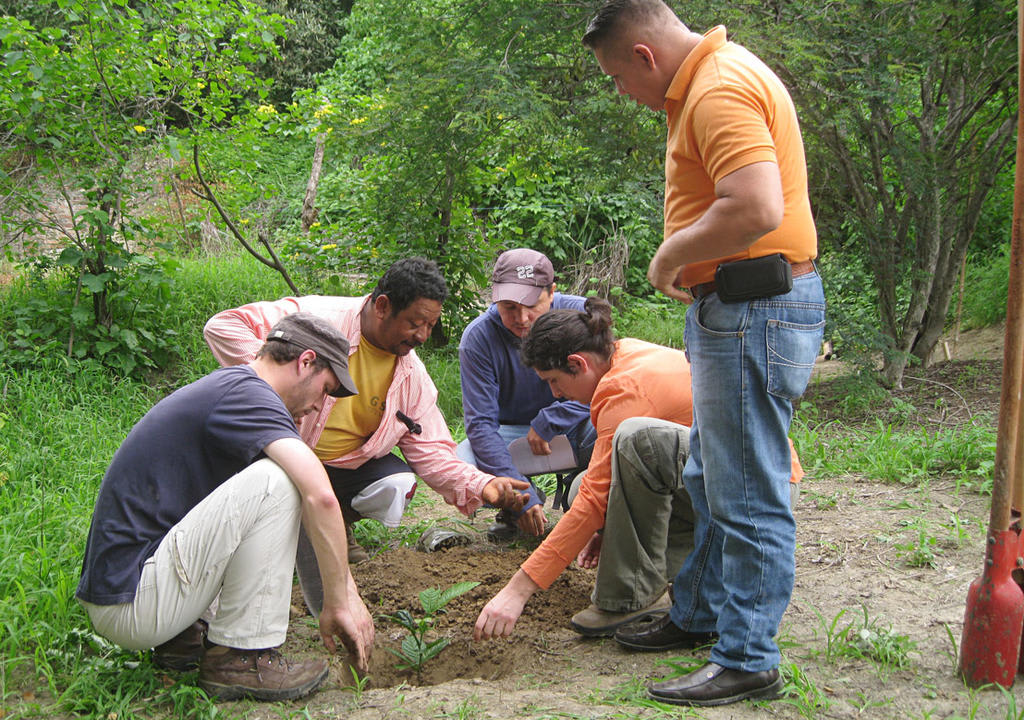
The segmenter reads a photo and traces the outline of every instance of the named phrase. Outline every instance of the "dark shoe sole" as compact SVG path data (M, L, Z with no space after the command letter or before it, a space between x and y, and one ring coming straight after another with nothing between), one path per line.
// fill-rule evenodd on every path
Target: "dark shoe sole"
M616 642L626 648L646 652L657 652L678 649L693 649L713 645L718 641L718 635L713 633L705 634L701 633L671 642L655 645L639 642L634 642L617 634L613 635ZM658 617L663 613L653 612L640 620L648 620Z
M570 625L575 632L584 637L593 638L613 637L615 630L621 625L617 625L607 628L595 628L582 626L570 621Z
M203 654L199 653L192 656L161 656L154 652L152 656L152 663L160 669L181 672L186 672L194 670L198 668Z
M662 610L653 610L649 612L636 615L624 620L606 626L598 627L592 627L584 626L570 620L570 624L574 631L585 637L612 637L617 629L625 625L642 621L652 616L660 615L666 611Z
M670 650L685 649L694 649L711 646L717 642L717 638L709 638L705 640L686 640L670 643L655 646L625 641L616 636L615 639L617 643L624 647L634 650L646 652L658 652Z
M759 688L755 688L732 695L719 698L698 699L676 698L659 695L648 689L648 697L659 702L677 705L706 707L724 705L747 700L770 700L779 697L784 686L784 679L780 676L772 684Z
M329 672L329 666L326 666L320 675L304 685L291 688L272 689L266 688L253 688L235 685L224 685L199 679L198 684L212 699L227 701L249 698L270 702L297 699L307 695L317 690L327 677Z

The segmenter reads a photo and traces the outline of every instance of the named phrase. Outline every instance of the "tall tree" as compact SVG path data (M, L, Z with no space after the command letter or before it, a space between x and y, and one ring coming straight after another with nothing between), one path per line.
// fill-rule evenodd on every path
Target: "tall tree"
M382 261L394 253L419 253L438 260L455 293L448 319L457 322L473 315L497 245L528 244L554 253L556 263L589 227L626 225L614 215L631 203L630 212L649 224L639 231L652 236L656 208L635 209L653 193L635 193L636 177L657 181L660 145L654 117L639 123L623 114L599 73L580 40L590 9L576 5L534 0L383 0L357 4L347 20L341 60L305 100L322 114L326 101L335 103L324 183L331 185L341 175L349 192L341 203L324 202L319 218L326 223L342 218L352 245L364 246L363 238L371 237ZM620 193L616 202L587 200L587 196ZM349 159L343 167L335 160L340 152Z
M994 183L1013 155L1016 49L1015 5L1009 0L856 0L829 3L779 0L769 3L742 2L729 8L730 31L765 57L791 89L806 132L825 153L816 157L832 165L826 174L836 186L814 191L845 196L850 210L845 225L864 243L882 332L885 337L883 375L892 385L900 386L906 365L913 356L927 363L942 332L958 274Z
M274 81L268 95L269 101L278 104L289 102L296 90L315 87L317 75L329 69L337 59L344 30L344 19L351 10L355 0L259 0L268 12L280 15L287 23L286 35L279 41L279 56L269 57L258 69L261 75Z

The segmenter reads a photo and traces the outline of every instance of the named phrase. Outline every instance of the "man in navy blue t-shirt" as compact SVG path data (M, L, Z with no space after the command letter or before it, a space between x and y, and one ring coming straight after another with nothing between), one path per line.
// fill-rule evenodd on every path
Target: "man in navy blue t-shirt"
M252 363L218 370L162 399L135 425L115 455L101 484L89 533L77 595L99 634L122 646L138 650L154 647L154 661L165 668L186 669L199 665L199 683L210 695L223 699L285 700L309 694L322 683L329 669L325 660L289 661L274 649L285 641L299 522L312 540L323 579L325 600L319 619L322 642L333 653L338 636L365 672L374 636L373 623L348 569L345 528L338 502L321 463L298 435L295 420L320 408L325 395L341 397L357 393L347 369L348 342L331 324L305 312L281 319Z

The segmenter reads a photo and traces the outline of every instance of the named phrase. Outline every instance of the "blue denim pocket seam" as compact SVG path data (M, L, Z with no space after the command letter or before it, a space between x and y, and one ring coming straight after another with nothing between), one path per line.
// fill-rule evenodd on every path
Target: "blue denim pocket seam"
M806 389L822 339L825 323L824 319L813 324L802 324L772 319L767 321L766 340L768 359L768 392L778 397L795 400L801 396ZM786 356L779 352L778 348L785 348ZM818 305L815 311L823 313L823 309Z

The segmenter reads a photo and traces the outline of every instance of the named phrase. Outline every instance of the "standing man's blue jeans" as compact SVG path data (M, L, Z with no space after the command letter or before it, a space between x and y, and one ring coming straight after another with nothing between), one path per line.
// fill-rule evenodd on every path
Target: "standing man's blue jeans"
M717 631L720 638L709 659L725 667L750 672L768 670L779 665L780 653L773 639L792 592L795 569L795 527L789 496L790 454L787 436L793 413L793 403L805 390L824 333L825 303L821 280L815 272L795 278L791 293L754 301L725 305L714 292L694 303L686 312L685 339L692 375L694 413L689 456L682 475L695 511L695 547L674 580L673 622L691 632Z

